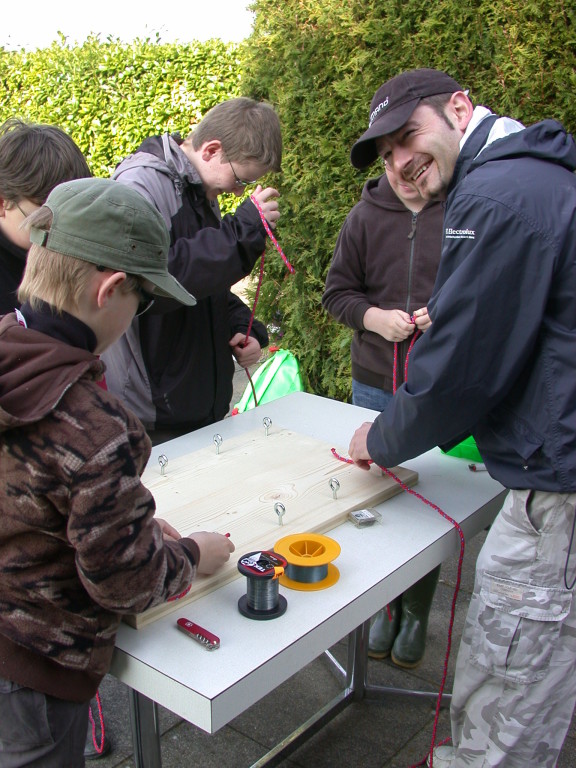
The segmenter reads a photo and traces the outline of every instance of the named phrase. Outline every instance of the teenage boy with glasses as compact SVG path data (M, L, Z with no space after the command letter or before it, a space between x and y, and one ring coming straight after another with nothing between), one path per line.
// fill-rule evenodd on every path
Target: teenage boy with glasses
M186 138L167 134L146 139L136 152L119 165L112 178L139 191L161 212L170 234L169 270L199 301L195 307L175 307L171 302L159 302L142 318L135 319L125 335L105 353L107 385L141 418L155 444L223 419L228 412L233 390L234 360L244 368L257 362L268 339L265 327L256 320L246 342L251 310L229 289L249 273L265 249L266 233L258 207L272 229L279 218L278 190L258 185L257 180L270 171L280 171L282 146L279 118L270 105L239 97L214 106ZM221 217L217 197L224 192L242 196L251 183L257 185L252 194L257 204L248 198L231 214Z

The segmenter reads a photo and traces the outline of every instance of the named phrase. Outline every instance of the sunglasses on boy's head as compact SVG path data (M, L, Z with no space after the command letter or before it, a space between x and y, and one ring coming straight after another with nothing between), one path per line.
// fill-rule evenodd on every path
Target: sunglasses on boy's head
M144 289L141 285L138 285L136 289L140 295L140 299L135 316L140 316L144 314L147 310L151 308L155 301L155 296L149 292Z
M147 310L151 308L155 301L155 296L144 289L142 285L141 285L137 276L131 275L137 282L135 290L139 294L140 298L135 316L142 316ZM97 270L101 272L108 271L111 269L98 264Z

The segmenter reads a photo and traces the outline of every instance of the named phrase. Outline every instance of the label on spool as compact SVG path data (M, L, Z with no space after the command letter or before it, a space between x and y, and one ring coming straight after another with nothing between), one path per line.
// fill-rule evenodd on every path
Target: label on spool
M287 608L287 600L278 593L278 577L283 574L288 563L284 557L274 552L266 551L245 554L238 562L238 571L247 577L248 587L248 593L240 598L238 602L238 609L246 618L261 620L273 619L283 615Z
M272 579L276 578L283 572L287 565L287 560L276 553L268 551L262 551L245 554L238 562L238 570L244 575L248 577L258 577L266 579Z

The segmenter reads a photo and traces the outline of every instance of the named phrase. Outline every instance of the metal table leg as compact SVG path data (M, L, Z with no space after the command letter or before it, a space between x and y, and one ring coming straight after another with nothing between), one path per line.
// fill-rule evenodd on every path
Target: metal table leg
M368 667L367 660L367 651L370 627L369 619L348 635L348 652L346 670L343 669L328 651L327 655L339 672L345 676L345 688L311 717L252 765L251 768L260 768L276 766L292 753L353 702L364 700L381 700L388 696L405 695L428 698L437 698L437 693L368 685L367 680ZM130 688L129 692L130 712L135 764L136 768L162 768L159 723L156 703ZM442 704L449 703L450 696L444 694Z
M132 689L129 689L129 697L131 728L134 751L134 759L136 768L162 768L160 737L157 704L152 700Z
M324 652L339 675L346 678L346 686L353 691L352 697L356 701L363 699L367 701L383 701L389 696L407 696L418 698L435 700L439 697L437 691L425 691L370 684L368 680L368 658L367 654L370 628L370 621L368 621L348 636L348 660L346 670L342 667L329 651ZM443 693L440 706L450 706L451 694Z
M346 687L315 714L251 766L251 768L261 768L277 765L304 743L350 704L363 698L364 694L366 675L367 642L369 630L369 621L356 629L348 635L348 659L346 671Z

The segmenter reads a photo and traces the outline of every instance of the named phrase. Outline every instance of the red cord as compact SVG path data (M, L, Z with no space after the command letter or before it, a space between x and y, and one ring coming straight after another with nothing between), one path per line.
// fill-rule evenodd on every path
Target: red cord
M254 383L253 381L248 367L245 367L244 370L248 379L252 391L252 395L254 400L254 407L257 407L259 403L258 402Z
M398 355L398 342L394 342L393 367L393 387L392 391L395 395L397 388L397 377ZM406 356L404 368L404 382L407 378L408 366L409 357L416 340L421 333L419 330L416 330L411 340ZM386 605L387 614L389 621L393 621L390 605ZM413 314L410 319L412 323L415 323Z
M282 249L274 236L266 219L262 209L255 197L251 194L250 199L258 211L263 225L268 236L283 260L290 273L294 273L294 268L287 259ZM265 251L261 256L259 278L256 290L254 301L244 342L244 347L248 342L255 316L257 304L264 276L264 267ZM251 386L255 407L257 407L258 403L254 384L248 367L243 368Z
M442 696L445 688L452 643L452 637L457 599L460 588L463 562L465 550L465 537L461 527L457 522L436 505L408 486L387 468L379 467L382 471L397 482L402 489L432 508L454 526L460 538L460 554L458 563L456 583L452 603L448 632L447 645L442 678L437 699L432 738L429 755L430 761L429 765L433 767L433 751L436 744L436 736ZM341 456L332 448L332 453L336 458L352 465L354 461ZM416 764L410 768L425 765L426 758L424 761ZM375 463L370 460L370 464Z
M392 391L395 395L397 388L397 374L398 352L398 342L394 342L393 369L393 387ZM410 354L417 339L421 334L421 330L416 330L413 335L406 356L404 368L404 381L408 380L407 379L408 363ZM411 321L414 322L413 317L415 316L411 316Z
M254 195L250 195L250 199L258 210L263 225L268 236L283 260L289 272L294 274L294 267L290 264L278 242L274 236L271 230L263 212L259 204Z
M244 347L248 342L249 338L255 316L256 307L258 300L263 280L264 272L265 251L261 254L259 277L249 322L244 343ZM258 403L254 384L248 367L245 367L244 370L248 379L252 392L255 407L257 407Z
M263 280L264 272L264 268L265 252L263 252L261 256L258 282L255 294L254 301L244 343L247 344L249 338L253 323L255 315L256 306L258 301L261 288Z
M95 723L91 707L89 705L89 718L92 730L92 738L95 751L99 754L103 753L105 742L105 730L104 721L100 697L97 691L95 698L97 706L100 726L101 730L101 735L100 744L97 743L96 736L96 723Z
M165 601L169 602L173 601L178 600L184 597L191 589L192 584L190 584L184 591L179 594L169 598Z

